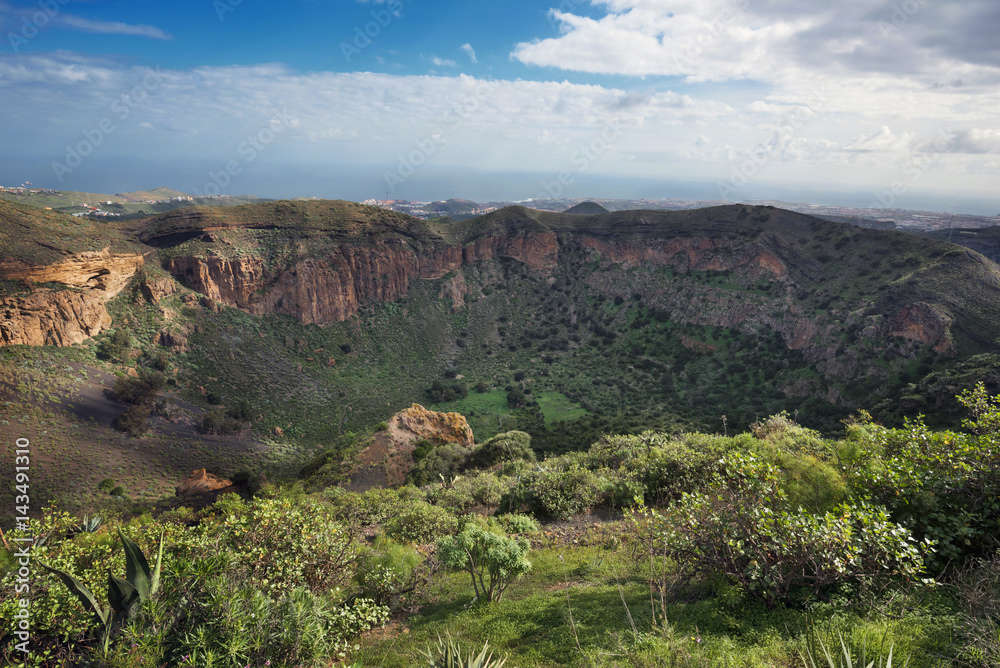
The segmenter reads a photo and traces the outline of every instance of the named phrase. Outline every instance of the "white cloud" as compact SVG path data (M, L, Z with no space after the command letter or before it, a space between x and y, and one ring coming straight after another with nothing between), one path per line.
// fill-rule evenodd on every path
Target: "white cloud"
M895 135L889 127L883 125L880 130L874 133L857 137L841 148L845 151L868 152L883 152L900 150L907 147L912 140L912 135L905 133L901 136Z
M634 175L646 178L728 178L733 162L745 160L757 146L769 146L767 176L833 184L839 180L889 182L899 171L898 163L941 128L954 128L928 174L943 175L964 159L977 179L988 180L999 136L992 110L978 107L985 97L1000 105L996 92L908 87L902 95L888 76L873 90L869 108L859 109L862 93L843 83L831 83L822 104L808 101L808 88L776 87L762 98L725 101L696 93L650 88L638 90L555 81L496 80L467 76L399 76L379 73L299 72L278 64L157 71L156 83L123 119L114 106L150 76L148 69L107 58L61 52L0 55L0 88L4 99L18 99L18 105L0 105L0 123L5 129L4 150L13 155L39 155L43 165L64 157L65 148L108 117L116 128L94 154L219 162L238 158L237 147L280 113L290 120L260 159L260 170L271 164L332 164L370 169L378 177L438 130L447 138L428 159L428 165L520 171L566 170L574 150L597 140L612 121L622 127L612 146L588 167L588 174Z
M168 40L172 39L171 35L154 26L148 25L135 25L118 22L96 20L70 15L61 14L57 16L57 20L62 26L81 31L102 34L112 34L147 37L155 39Z
M440 57L435 56L431 58L431 62L436 66L441 67L456 67L457 63L453 60L440 58Z
M478 60L474 49L470 43L464 43L460 48L466 53L470 60L474 64L478 64Z

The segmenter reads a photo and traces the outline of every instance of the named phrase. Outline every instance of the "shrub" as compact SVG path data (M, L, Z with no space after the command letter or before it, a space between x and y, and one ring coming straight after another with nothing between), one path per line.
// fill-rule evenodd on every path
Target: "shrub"
M519 461L535 462L536 456L531 447L531 437L528 433L521 431L509 431L497 435L489 439L474 450L470 456L470 464L480 468L487 468L502 462Z
M146 430L146 421L152 410L151 406L147 404L137 404L130 406L114 420L113 427L117 430L123 432L134 438L138 438L145 434Z
M165 378L161 372L143 369L138 372L138 377L122 376L117 378L113 387L112 393L117 401L130 404L151 404L155 395L165 384Z
M454 533L458 528L458 519L443 508L431 504L425 501L416 501L407 504L385 523L385 534L395 540L408 543L422 544L430 542L436 537Z
M524 406L526 400L524 392L520 387L513 387L507 394L506 399L509 407L516 409Z
M640 533L654 538L643 542L652 547L650 556L661 556L675 561L689 574L721 575L734 581L748 594L772 606L779 602L789 602L792 587L809 586L817 595L824 586L847 580L896 573L915 579L922 569L922 551L907 529L890 521L884 509L864 503L853 506L842 506L832 512L821 515L789 507L777 468L749 455L731 455L725 459L725 476L706 493L685 494L677 504L665 511L634 515Z
M424 557L411 546L397 543L383 536L379 536L374 545L361 555L357 570L356 581L363 595L381 604L386 604L393 608L399 607L401 602L429 580L430 571L425 565Z
M496 520L508 533L527 533L539 530L540 526L539 522L534 518L528 515L513 513L511 514L504 514L496 516Z
M467 571L470 575L476 598L482 598L489 602L501 600L503 594L512 581L530 570L531 564L527 558L529 544L524 538L515 539L490 532L473 523L456 536L441 538L437 544L437 554L442 563L450 569Z
M930 557L929 566L934 572L967 559L986 556L995 548L995 532L1000 519L1000 440L992 435L974 435L951 432L932 432L920 421L906 420L903 429L888 429L870 423L853 431L860 454L844 467L854 495L887 506L894 520L908 527L918 539L928 539L934 542L936 553Z
M405 501L401 499L401 491L385 488L374 488L361 493L344 492L335 487L331 492L330 504L333 517L357 529L364 529L368 527L384 524L388 519L398 514L408 502L417 499L409 499Z
M425 452L410 470L407 476L407 481L419 486L438 481L443 478L449 480L464 468L470 452L467 448L457 443L447 443L436 446Z
M109 478L105 478L98 484L97 489L103 492L109 493L115 488L115 484L113 479Z
M110 361L121 361L125 353L132 346L132 338L128 331L120 327L100 343L97 350L97 355L99 359Z
M377 424L374 429L377 432L387 431L389 427L388 428L388 423L384 421L382 421Z
M226 414L220 408L215 410L207 411L200 416L197 423L200 431L209 434L222 434L229 435L239 433L243 427L243 422Z
M595 472L573 465L564 470L543 470L525 475L519 486L524 489L514 489L514 494L521 493L529 508L535 513L549 516L558 519L566 519L589 510L596 504L600 496L600 481ZM517 510L518 508L510 506L505 510Z

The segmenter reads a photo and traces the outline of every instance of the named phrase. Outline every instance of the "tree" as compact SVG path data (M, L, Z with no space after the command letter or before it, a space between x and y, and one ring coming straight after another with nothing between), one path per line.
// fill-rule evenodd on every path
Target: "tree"
M512 408L517 408L525 406L525 395L522 389L518 387L513 387L507 394L507 403Z
M486 602L500 601L510 582L531 570L531 564L527 557L529 544L523 537L516 539L490 532L477 525L471 525L456 536L441 538L437 544L437 556L446 567L456 570L465 570L470 574L476 598L485 598Z

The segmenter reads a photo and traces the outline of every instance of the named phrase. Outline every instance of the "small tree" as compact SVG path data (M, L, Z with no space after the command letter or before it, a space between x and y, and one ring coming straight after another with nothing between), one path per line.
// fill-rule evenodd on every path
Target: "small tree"
M440 539L437 544L437 556L446 567L456 570L465 570L470 574L476 598L484 598L489 602L501 600L504 592L513 580L530 571L531 565L527 558L529 544L525 538L513 539L507 536L493 533L473 524L457 535Z
M519 387L513 387L507 394L507 403L512 408L524 407L526 401L524 391Z

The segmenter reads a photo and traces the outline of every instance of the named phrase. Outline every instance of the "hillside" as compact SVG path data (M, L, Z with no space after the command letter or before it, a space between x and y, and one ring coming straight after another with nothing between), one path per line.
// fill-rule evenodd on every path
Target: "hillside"
M563 213L572 214L579 214L590 215L606 213L609 211L599 204L590 201L580 203L565 210Z
M945 241L969 248L981 254L996 263L1000 263L1000 227L983 227L966 229L959 228L920 233L921 235L931 239Z
M514 427L529 432L538 453L584 449L605 432L640 432L643 428L734 430L784 410L827 434L842 430L841 420L860 407L893 424L903 406L926 413L931 424L954 424L958 417L953 395L981 379L998 388L996 322L1000 316L1000 269L968 249L903 233L868 230L774 208L734 206L678 211L628 211L583 215L510 207L454 224L428 222L382 209L338 201L278 202L230 207L190 207L124 223L98 223L3 202L5 293L0 354L31 382L46 386L48 374L75 363L90 374L73 375L93 399L82 414L100 415L106 428L125 405L101 399L111 373L166 368L165 401L182 402L185 438L195 438L203 414L233 412L245 426L226 439L256 452L267 441L275 462L298 463L318 447L340 442L414 403L463 414L480 439ZM138 443L154 443L181 429L165 418L150 418ZM169 470L176 477L224 456L214 445ZM71 394L53 393L49 401L80 407Z

